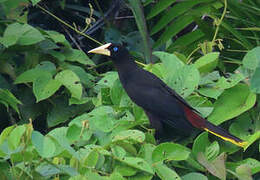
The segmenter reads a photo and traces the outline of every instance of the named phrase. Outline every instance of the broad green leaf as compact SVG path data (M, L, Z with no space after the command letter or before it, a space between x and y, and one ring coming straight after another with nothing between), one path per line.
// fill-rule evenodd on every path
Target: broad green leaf
M182 179L183 180L208 180L208 178L204 175L200 173L192 172L193 173L189 173L181 177Z
M119 105L121 101L121 99L124 93L125 93L121 83L120 82L118 78L117 80L115 80L111 89L110 88L110 93L111 101L112 101L114 105Z
M153 162L158 162L166 160L171 161L171 160L178 161L185 160L189 157L190 151L189 149L184 146L180 145L181 144L169 143L163 143L159 145L153 150L152 156Z
M231 74L231 76L229 78L221 77L217 82L215 85L215 88L220 89L227 89L233 87L246 78L245 77L242 73L234 73L236 74Z
M71 70L79 77L81 82L86 86L84 87L91 88L96 84L94 83L95 77L89 73L86 72L83 68L79 66L66 64L66 68L70 69Z
M90 168L95 168L96 165L98 161L99 155L97 151L95 150L90 151L85 157L84 156L83 162L84 160L83 165Z
M4 45L6 47L12 46L12 45L16 44L16 43L22 34L21 29L21 27L22 25L18 23L15 23L8 25L6 29L5 28L4 36L0 38L0 43Z
M201 133L198 137L197 136L193 144L192 149L192 153L196 158L200 152L204 153L205 152L207 147L210 146L210 142L208 138L208 133L206 132Z
M48 34L48 38L49 37L56 43L62 43L66 41L66 39L64 35L56 31L43 31Z
M216 158L218 155L220 151L220 149L219 145L217 141L214 141L214 142L209 145L211 146L206 147L206 149L205 154L208 160L212 160Z
M211 52L213 53L209 53L203 56L197 60L196 60L194 64L196 68L201 72L199 73L205 73L210 72L216 67L218 62L219 52Z
M157 15L161 12L167 9L168 7L169 6L175 2L177 0L162 0L157 3L155 5L151 10L147 16L147 18L148 20Z
M103 78L102 79L98 81L97 85L99 85L101 87L107 87L112 88L113 85L116 80L117 78L118 80L118 73L113 71L112 71L105 73Z
M147 162L150 164L152 164L153 163L152 158L152 154L154 150L156 147L154 144L148 144L146 143L142 145L140 151L139 150L139 154L138 156L142 158Z
M82 85L81 85L79 77L72 71L70 70L63 70L55 76L55 80L59 81L59 82L67 88L70 92L72 97L79 99L81 98L82 94Z
M137 169L130 166L128 166L122 163L119 163L119 164L115 166L115 172L117 172L121 174L123 176L129 177L135 175L138 171Z
M96 130L99 130L103 132L111 132L113 129L115 125L115 118L108 114L104 114L102 115L94 116L89 118L90 126L92 128Z
M181 177L173 170L175 169L169 168L165 165L162 163L156 163L154 167L153 167L156 173L160 178L162 180L180 180L183 178L179 178Z
M231 171L235 171L235 169L241 165L246 165L250 167L252 174L255 174L260 172L260 161L252 158L248 158L241 161L231 162L226 162L226 164L227 168L233 170Z
M250 88L252 92L260 94L260 77L259 79L260 75L260 62L254 73L251 79L250 80Z
M38 102L42 100L46 99L51 96L60 88L61 84L59 81L52 79L51 75L46 73L42 76L40 76L34 81L33 86L33 90L34 94L36 97L36 102Z
M153 55L157 56L162 62L163 66L165 70L164 72L165 72L164 76L174 76L175 72L180 68L183 66L184 66L184 64L176 55L164 52L159 51L155 51L154 53L153 51Z
M244 57L242 62L244 67L251 70L255 70L259 65L260 67L260 47L255 47L255 48L247 52L247 53Z
M251 144L252 144L256 141L260 139L260 131L259 130L257 131L253 134L247 139L247 144L244 148L245 151Z
M127 131L122 131L115 135L112 140L113 142L126 140L132 142L142 143L145 139L145 134L142 132L138 130L125 130Z
M15 127L14 125L12 126L10 126L6 128L1 132L0 139L0 145L4 142L7 137L8 139L8 137L11 132Z
M214 108L212 113L209 115L208 120L213 123L217 125L220 124L241 114L254 106L256 100L256 96L254 93L250 92L249 87L245 84L239 84L237 85L224 91L216 101L214 104Z
M19 38L17 42L17 44L22 45L30 45L35 44L39 42L44 40L45 39L43 35L40 32L40 31L33 27L27 24L23 24L19 30L22 34Z
M120 146L114 145L116 146L114 146L111 148L112 152L113 155L120 159L123 159L126 155L126 151L124 150L125 149Z
M18 147L22 140L21 139L24 134L26 131L26 125L20 125L22 126L18 126L13 129L10 133L9 137L8 138L8 144L10 148L14 150L15 149Z
M213 87L203 87L198 90L198 91L201 95L212 98L217 99L218 99L218 98L222 93L224 90Z
M75 49L69 49L64 53L62 54L64 54L66 58L65 60L72 62L78 62L84 65L93 65L93 63L89 58L83 51Z
M31 138L32 144L41 157L45 158L49 158L54 156L55 155L56 147L55 149L55 144L47 135L46 137L42 135L42 134L37 131L33 131L32 133L32 137Z
M151 166L152 165L150 165L144 160L140 158L134 157L126 157L124 158L120 161L128 165L129 166L133 167L139 170L152 174L154 174L154 172Z
M55 64L49 61L43 61L39 63L35 68L36 69L40 69L50 72L53 76L56 72L56 68Z
M39 77L41 76L45 76L45 74L50 74L51 76L50 72L47 71L40 68L33 68L35 69L31 69L24 72L18 76L14 82L16 84L24 83L33 82Z
M109 180L125 180L125 178L119 173L114 171L111 175L110 174Z
M177 93L183 97L186 97L190 95L195 89L198 86L200 78L199 72L195 67L194 65L185 65L179 69L172 75L169 74L166 78L166 81L169 86L174 89Z

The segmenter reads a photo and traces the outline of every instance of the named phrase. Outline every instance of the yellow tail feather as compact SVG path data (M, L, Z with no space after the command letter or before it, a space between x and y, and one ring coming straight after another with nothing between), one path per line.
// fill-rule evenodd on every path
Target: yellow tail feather
M233 139L222 136L221 135L214 132L206 128L203 129L208 132L209 132L214 135L221 138L222 139L226 141L228 141L236 145L244 148L244 147L249 143L244 141L240 142L236 141Z

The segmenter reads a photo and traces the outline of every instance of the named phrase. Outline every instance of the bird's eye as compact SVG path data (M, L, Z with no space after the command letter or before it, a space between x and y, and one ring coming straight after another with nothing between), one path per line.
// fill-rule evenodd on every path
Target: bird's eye
M115 52L119 51L118 50L118 47L114 47L113 50Z

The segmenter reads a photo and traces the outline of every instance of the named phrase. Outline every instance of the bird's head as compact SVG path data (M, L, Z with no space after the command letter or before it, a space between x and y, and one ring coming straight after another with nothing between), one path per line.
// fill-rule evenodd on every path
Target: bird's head
M108 43L106 44L96 48L89 51L87 52L90 53L105 55L111 57L113 61L119 61L123 59L129 54L127 49L121 45L119 44Z

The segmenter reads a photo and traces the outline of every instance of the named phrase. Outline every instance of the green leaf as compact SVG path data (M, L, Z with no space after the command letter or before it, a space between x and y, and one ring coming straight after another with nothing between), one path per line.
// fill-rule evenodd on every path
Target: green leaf
M194 65L185 65L179 69L172 75L167 76L166 79L167 84L172 88L180 95L183 97L186 97L190 95L195 89L198 86L200 78L199 71L196 69Z
M74 62L78 62L84 65L93 65L93 62L89 58L83 51L75 49L69 49L64 53L63 53L65 56L67 61Z
M157 15L164 10L168 8L167 7L174 3L176 0L162 0L157 3L155 5L151 10L147 16L147 18L148 20Z
M169 143L163 143L159 145L153 150L152 156L153 162L158 162L166 160L170 161L171 160L178 161L185 160L189 157L190 151L189 149L184 146L180 145L181 144Z
M54 142L48 137L43 136L42 134L37 131L33 131L32 133L32 137L31 138L32 144L35 148L36 150L39 154L41 156L44 158L48 158L53 157L56 149L55 146Z
M18 147L22 140L21 139L24 134L26 131L26 125L20 125L22 126L18 126L13 129L10 133L9 137L8 138L8 144L10 148L14 150L15 149Z
M182 179L183 180L208 180L208 178L204 175L200 173L192 172L193 173L189 173L181 177Z
M63 70L55 76L55 80L59 81L59 82L67 88L70 92L72 97L79 99L81 99L82 93L82 85L81 85L79 77L72 71L70 70Z
M4 35L1 39L0 37L0 43L4 45L6 47L12 46L12 45L16 44L16 43L20 37L22 33L21 32L21 26L23 26L18 23L14 23L9 25L8 25L6 29L5 30Z
M244 57L242 62L244 67L251 70L255 70L259 65L260 67L260 47L258 47L260 46L256 47L253 49L247 52L247 53Z
M129 166L133 167L142 171L152 174L154 174L154 172L151 166L152 165L150 165L144 160L140 158L134 157L126 157L124 158L120 161L128 165Z
M174 171L174 169L169 168L165 165L161 163L156 163L154 167L154 169L156 173L159 177L162 180L181 180L180 176Z
M18 76L14 82L16 84L24 83L33 82L39 77L41 76L45 76L45 74L49 74L51 73L47 71L40 68L33 68L35 69L31 69L24 72Z
M2 145L2 144L12 131L15 127L14 125L12 126L10 126L6 128L1 132L0 139L0 145Z
M35 69L39 69L44 70L49 72L53 75L56 74L56 68L55 64L49 61L43 61L39 63L35 68Z
M0 103L3 103L8 109L8 106L11 106L18 114L19 112L19 110L17 105L20 104L22 104L21 101L18 100L10 91L6 89L1 89L0 87Z
M114 146L111 148L112 152L113 155L120 159L123 159L126 155L126 151L124 150L125 149L120 146L114 145L116 146Z
M196 68L201 72L199 73L205 73L210 72L216 67L218 62L219 52L211 52L213 53L209 53L203 56L197 60L196 60L194 64Z
M260 161L252 158L248 158L241 161L231 162L226 162L226 164L227 168L233 170L231 171L235 171L235 169L241 165L248 165L246 166L250 167L252 174L255 174L260 172Z
M260 77L259 79L260 75L260 62L259 65L256 69L251 79L250 80L250 89L252 92L260 94Z
M245 76L241 73L237 73L233 74L230 74L232 75L228 78L221 77L217 82L215 85L215 88L220 89L227 89L233 87L239 83L241 81L245 79Z
M98 152L95 151L97 150L93 150L91 151L88 153L87 153L86 157L84 157L83 161L84 161L83 165L90 168L95 168L96 165L98 161L99 156Z
M201 133L198 137L197 136L193 144L192 149L192 153L196 158L200 152L204 153L206 150L208 146L210 146L211 143L210 142L208 138L208 133L206 132Z
M52 39L55 43L63 43L67 41L64 35L56 31L45 31L47 30L43 31L48 34L48 37Z
M142 132L138 130L124 130L126 131L122 131L118 133L113 137L112 142L121 141L122 141L126 140L131 142L142 143L145 139L145 134Z
M202 87L204 88L200 88L198 91L201 95L212 98L217 99L218 99L218 98L222 93L224 90L213 87Z
M166 77L172 75L170 76L174 76L174 74L177 70L183 66L184 66L184 63L174 54L172 54L164 52L159 51L155 51L154 53L153 51L153 55L157 56L162 62L163 66L165 70L165 75Z
M35 80L33 84L33 91L36 98L36 102L38 102L42 100L46 99L51 96L60 88L61 84L59 81L52 79L52 78L51 74L48 74L46 73L42 76L40 76L36 79Z
M40 31L33 27L27 24L23 24L19 30L22 33L17 42L17 44L22 45L30 45L35 44L39 42L44 40L45 39L43 35L40 32Z
M205 154L208 160L212 160L216 158L218 155L220 151L220 149L219 145L217 141L214 141L214 142L209 145L211 146L206 147L206 151Z
M217 125L222 123L239 115L251 108L253 107L256 101L256 96L254 93L250 92L249 87L245 84L239 84L237 85L224 91L216 101L214 104L214 108L212 113L209 115L208 120L213 123Z

